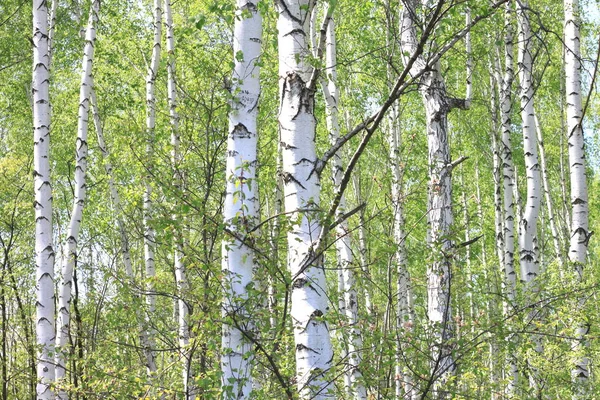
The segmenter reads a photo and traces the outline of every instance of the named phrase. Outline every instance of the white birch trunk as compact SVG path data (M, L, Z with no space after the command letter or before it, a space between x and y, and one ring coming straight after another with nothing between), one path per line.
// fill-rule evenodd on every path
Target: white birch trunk
M62 269L59 291L57 323L56 356L56 379L60 386L60 381L66 378L66 357L69 352L69 333L71 294L73 282L73 273L77 263L78 252L77 247L84 206L86 201L86 180L88 145L87 141L90 104L90 94L92 86L92 71L95 41L96 37L95 24L97 23L100 4L100 0L93 0L86 30L80 90L78 117L78 130L76 144L74 187L74 198L70 224L67 235L67 252ZM60 388L57 394L57 399L69 399L68 394Z
M536 115L535 114L536 136L537 134L539 156L541 164L541 173L549 222L552 236L555 254L561 271L563 266L563 260L561 248L559 232L556 222L551 192L546 163L545 151L542 132L540 124Z
M503 314L505 318L512 314L515 307L517 276L514 259L515 249L515 207L518 207L518 195L516 173L512 155L511 135L512 131L511 111L512 105L512 87L514 79L513 38L514 40L513 11L512 3L508 2L505 7L505 16L504 59L505 63L503 77L500 73L500 61L498 56L496 62L496 79L500 95L500 118L501 128L500 155L502 170L502 178L503 194L502 203L503 237L504 245L502 257L502 276L503 292L507 299L503 303ZM517 356L514 352L507 355L506 363L507 367L503 373L508 383L505 389L506 394L510 399L516 394L519 378L519 373L517 361ZM510 342L515 339L515 335L511 335L506 339ZM521 215L519 210L516 215Z
M97 135L98 145L101 151L104 162L104 168L108 178L108 183L111 200L115 211L121 246L121 251L122 261L125 268L125 273L130 282L133 283L135 278L132 266L131 256L129 242L122 212L120 198L114 181L113 168L110 159L110 154L104 140L102 125L96 96L92 81L90 96L93 117ZM156 370L156 367L147 332L145 327L143 315L139 307L135 307L136 319L140 326L139 336L140 344L146 363L147 371ZM134 294L135 298L139 300L139 294Z
M50 101L49 94L48 11L45 0L33 0L33 65L32 80L34 149L35 235L36 291L36 343L38 347L37 370L37 400L54 400L54 394L50 386L55 377L54 356L55 329L54 259L52 216L52 193L50 171Z
M336 228L336 247L338 262L338 269L341 273L342 290L340 294L343 298L345 321L349 329L348 353L347 358L347 372L348 378L347 391L353 398L366 400L367 396L360 370L362 343L361 332L358 323L358 302L353 267L355 263L351 246L351 239L348 221L344 219ZM322 85L325 96L327 112L327 125L329 132L329 138L332 145L336 143L340 135L338 101L339 103L339 91L337 87L335 23L332 18L327 26L326 41L326 61L327 81L322 80ZM344 174L344 167L340 152L334 155L332 160L333 184L336 192L339 188ZM346 210L346 203L345 196L341 197L336 213L336 219L342 217Z
M397 275L396 287L397 291L397 315L396 328L398 332L397 337L395 360L395 397L411 399L417 395L414 379L411 371L408 367L405 352L407 347L406 334L410 334L413 330L412 294L408 269L408 258L406 252L404 224L405 226L403 193L402 184L403 172L401 164L400 150L401 142L401 133L398 124L399 115L397 107L392 107L389 120L390 124L388 136L388 140L390 147L390 163L392 180L391 199L393 210L393 235L395 248L394 259Z
M257 3L237 0L238 16L235 21L233 54L235 65L232 83L232 110L229 116L229 132L227 150L226 181L226 195L224 209L224 221L228 232L222 242L222 264L225 291L222 311L224 319L222 342L223 353L221 358L223 391L225 399L248 399L252 388L252 373L253 358L251 354L253 345L245 335L254 336L250 312L245 307L248 297L249 286L253 284L254 254L252 248L243 240L249 240L248 234L255 224L257 216L256 167L258 134L257 129L258 102L260 96L259 67L257 63L261 52L262 22Z
M164 11L165 15L164 22L166 30L166 46L168 55L167 70L167 89L171 130L171 137L173 173L173 184L175 193L173 221L174 225L174 262L175 276L178 293L177 307L178 337L182 367L184 394L186 400L195 400L196 397L191 383L193 379L192 356L189 346L190 335L189 324L189 317L190 311L185 299L189 290L186 272L183 230L183 217L181 213L179 196L183 196L183 176L181 171L182 157L180 151L179 117L177 109L176 65L174 27L171 6L171 0L164 0Z
M527 2L519 2L517 9L517 13L519 28L519 50L518 55L520 90L520 103L527 184L525 205L519 226L519 248L521 280L525 283L529 301L539 290L536 278L539 273L539 268L537 228L541 202L541 178L535 127L534 95L533 78L533 63L531 51L531 45L532 35L527 10ZM539 372L531 365L530 386L539 391L541 387ZM538 354L543 353L543 347L540 335L532 334L531 339ZM531 310L527 318L534 324L538 314L537 310Z
M397 308L396 321L397 337L395 353L395 399L412 399L417 397L417 390L412 372L409 367L406 352L407 347L406 335L412 333L414 323L412 293L408 268L408 258L406 253L405 234L404 228L405 224L403 190L403 169L400 151L402 136L401 137L399 105L394 103L390 108L388 120L389 124L387 138L390 148L390 166L392 179L391 186L391 201L393 209L393 234L395 250L394 259L397 275L396 287L397 291ZM391 48L394 35L392 22L388 17L387 26L387 45ZM387 76L388 80L388 89L392 89L392 84L395 80L392 69L388 66ZM388 0L385 7L391 10Z
M491 108L492 116L491 139L492 143L493 159L494 205L495 249L498 260L499 271L502 271L504 266L504 228L502 198L501 165L500 147L498 138L501 125L499 115L499 97L496 87L499 71L490 75ZM496 388L501 377L502 367L501 357L498 344L498 338L493 337L492 333L490 333L490 380L494 388ZM476 187L478 214L482 231L484 228L484 215L479 180L479 168L477 164L476 169L476 177L477 187ZM488 301L488 311L490 318L498 318L498 308L493 298ZM482 245L482 260L487 270L487 259L484 242ZM491 275L487 274L486 281L490 292L495 291L494 282L487 279ZM500 394L494 389L492 389L491 400L500 399ZM490 65L490 70L494 70L495 65Z
M521 279L530 286L539 273L539 263L537 257L537 221L539 213L541 200L541 182L540 167L538 159L537 140L535 129L534 95L533 80L533 67L530 42L532 38L527 12L525 4L519 4L517 13L519 24L519 66L521 114L527 183L527 197L524 212L520 217L519 236L519 243L521 274Z
M365 307L368 317L373 316L375 312L370 288L372 280L369 269L368 252L366 233L365 209L364 208L359 211L358 242L358 247L360 262L360 266L363 278L367 281L363 285L363 290L362 294L365 301ZM364 201L361 189L360 172L355 168L355 172L352 176L352 181L357 205L358 204L362 204ZM346 124L349 131L352 127L350 126L350 118L346 110L345 115Z
M296 379L301 399L324 399L333 397L326 375L332 366L333 353L327 323L323 320L328 311L326 285L322 254L315 254L315 246L322 229L318 211L320 202L320 187L319 176L314 170L317 159L315 146L316 124L314 113L314 89L308 87L312 70L306 59L310 54L307 38L312 2L308 0L278 0L276 4L279 15L278 22L280 101L279 119L283 166L285 209L293 222L288 233L288 263L292 278L291 312L296 346Z
M565 16L565 65L567 116L567 131L571 190L570 197L572 209L571 233L568 257L575 269L577 279L582 282L589 237L589 218L587 185L585 172L586 168L583 129L583 117L581 87L580 36L579 30L580 22L579 0L564 0ZM587 337L590 327L582 322L578 322L575 331L576 339L574 346L578 353L571 373L576 387L575 397L583 399L589 397L588 393L590 377L589 359L582 354L587 344ZM583 308L584 300L583 296L579 301L579 306Z
M146 283L146 301L147 305L146 320L147 347L145 351L147 358L147 368L150 379L154 381L157 369L154 352L155 343L154 338L156 334L149 321L150 317L155 313L156 296L154 294L155 262L154 258L155 248L155 231L153 227L153 205L152 194L153 190L152 183L154 167L154 150L156 115L155 83L159 67L161 50L162 10L161 0L154 0L153 9L153 20L154 34L152 55L146 78L146 160L144 181L143 208L144 242L145 275Z
M440 71L439 61L423 74L420 80L420 90L426 112L429 176L428 205L428 235L427 242L431 249L433 260L427 271L427 311L433 339L431 350L432 368L432 376L435 381L434 394L437 398L446 398L450 394L445 390L450 376L454 374L456 366L448 343L453 336L450 294L452 255L454 245L450 238L453 219L452 210L451 163L448 139L448 127L447 114L450 108L446 94L445 84ZM403 52L411 55L415 53L417 46L416 29L414 21L414 9L408 9L412 4L407 2L402 15L401 40ZM420 56L411 72L417 72L424 67L425 62Z

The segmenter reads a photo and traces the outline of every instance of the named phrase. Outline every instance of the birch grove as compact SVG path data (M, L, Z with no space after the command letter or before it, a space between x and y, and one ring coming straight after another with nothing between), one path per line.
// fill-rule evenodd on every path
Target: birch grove
M443 0L330 1L296 0L219 2L152 0L136 1L0 1L0 336L0 399L216 399L527 399L598 398L599 377L594 373L600 348L595 331L600 322L598 307L598 202L600 142L597 137L599 56L597 5L593 2L534 0L474 0L454 2ZM24 139L33 127L34 148Z

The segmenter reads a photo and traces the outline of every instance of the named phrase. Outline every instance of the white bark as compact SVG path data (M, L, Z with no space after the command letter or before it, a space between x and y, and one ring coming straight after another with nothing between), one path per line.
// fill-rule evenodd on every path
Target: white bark
M389 124L387 138L390 148L390 166L392 179L391 186L391 201L393 209L393 234L395 250L394 261L397 273L396 287L397 291L397 308L396 321L397 337L395 353L395 399L411 399L416 398L417 394L414 377L408 365L408 359L406 355L407 344L406 335L412 333L414 324L412 292L410 284L410 276L408 270L408 260L405 241L406 237L404 229L405 223L404 211L403 172L400 150L402 139L400 125L399 104L393 104L390 108L388 120ZM394 35L392 21L388 18L387 25L387 45L391 48ZM388 65L388 87L391 91L395 77L392 70ZM389 1L385 3L389 11L391 9ZM470 81L470 75L466 80ZM467 40L468 46L471 42Z
M580 20L579 0L564 0L565 16L565 68L567 108L567 128L570 178L571 188L570 197L572 209L571 233L568 257L575 269L577 279L582 282L589 237L589 218L587 185L585 171L586 167L583 128L583 117L581 87L580 36L579 30ZM587 387L590 375L588 358L578 353L572 373L576 388L575 398L588 398ZM587 333L591 327L581 322L576 327L575 351L582 352L587 344ZM581 308L584 302L582 297L578 302Z
M328 311L325 277L322 254L315 254L315 246L322 228L318 212L320 200L320 187L319 176L314 170L317 159L315 145L316 123L314 115L314 88L307 87L313 70L306 59L310 54L307 41L312 2L308 0L278 0L276 4L279 15L278 22L280 101L279 119L283 166L285 209L293 222L288 233L288 263L292 278L291 314L296 346L296 377L301 399L317 399L333 398L326 376L332 365L333 353L327 323L323 320Z
M97 135L98 145L101 151L104 162L104 168L107 176L110 195L113 207L115 211L117 224L121 243L121 251L122 261L125 268L125 273L130 283L134 282L135 278L132 266L130 247L121 206L120 198L114 181L113 168L110 159L110 155L104 139L103 130L95 91L92 82L90 96L93 117ZM148 371L155 371L156 367L147 332L145 327L143 315L139 307L135 307L136 319L140 325L139 338ZM139 299L139 295L134 293L135 300Z
M54 258L52 216L52 194L49 157L50 149L50 108L49 87L48 12L45 0L33 0L33 67L32 78L34 151L35 229L36 296L36 343L38 347L36 396L39 400L54 399L54 394L50 386L55 377L54 356L55 327L54 322L55 315L54 272Z
M530 301L539 290L536 278L539 273L539 266L537 232L537 225L541 202L541 178L535 127L534 95L533 78L533 63L531 51L531 45L532 35L527 11L528 7L525 1L518 2L517 14L519 27L519 50L518 55L520 90L520 103L527 184L525 205L519 226L519 248L521 279L526 285L526 291ZM541 385L539 373L534 367L530 366L531 370L530 379L530 386L541 391ZM538 334L532 334L531 338L537 353L542 353L543 349L541 338ZM527 317L531 324L536 324L538 312L532 308Z
M154 166L154 150L156 115L155 81L157 76L161 53L162 11L161 0L154 0L153 9L153 20L154 34L152 55L146 78L146 161L145 168L146 172L143 180L145 188L143 196L144 251L146 287L147 294L146 299L147 306L146 321L147 346L145 352L147 359L147 368L150 379L154 379L157 369L153 350L155 333L149 322L150 317L155 313L156 296L153 294L154 290L155 264L154 256L155 248L155 231L153 227L153 217L152 182Z
M427 290L428 294L427 311L434 343L431 349L432 375L436 382L434 386L434 395L439 398L445 398L450 394L444 390L448 379L457 369L448 343L453 336L450 300L450 291L453 244L450 238L453 219L452 210L451 163L448 139L448 127L447 114L451 107L447 98L444 80L440 71L439 60L420 79L420 90L426 113L429 175L428 206L428 240L433 259L427 273ZM414 10L410 1L406 1L402 16L401 38L402 52L413 55L417 49L416 29L414 21ZM423 68L427 62L420 56L412 70L413 74Z
M514 37L512 2L508 2L505 11L505 45L504 49L505 63L504 74L501 78L497 67L498 75L496 79L499 86L500 97L501 125L502 132L501 137L501 150L500 148L503 182L503 218L504 224L503 237L504 241L503 272L509 309L505 305L505 314L514 306L517 276L514 265L515 239L515 205L514 188L516 179L512 154L511 134L512 128L511 114L512 102L512 86L514 79L513 41Z
M521 279L530 286L539 273L539 263L537 257L537 221L539 213L541 200L541 182L540 167L538 159L537 140L535 125L533 74L533 66L530 42L531 43L532 36L525 3L520 2L517 12L519 24L519 67L521 114L527 183L527 197L524 212L520 217L519 236L519 243L521 274Z
M74 188L74 199L70 222L67 235L67 252L62 269L59 293L57 323L56 356L56 378L57 382L65 378L66 372L66 355L68 354L71 294L73 282L73 273L77 263L78 252L77 247L84 206L86 201L86 180L88 145L87 141L90 104L90 94L92 86L92 68L96 35L95 24L97 23L100 4L100 0L93 0L86 30L80 89L78 117L78 130L76 144ZM68 394L60 388L57 394L57 399L69 399Z
M512 130L511 112L512 104L512 87L514 79L514 68L513 45L514 35L512 2L507 2L505 8L505 16L504 59L505 63L503 76L500 70L500 56L497 57L495 70L497 83L500 95L500 114L501 132L500 155L502 170L502 185L503 189L502 210L504 248L502 256L503 290L506 299L503 303L503 312L505 317L511 314L515 307L517 276L514 259L515 249L515 206L517 210L517 215L520 215L516 171L512 156L511 134ZM505 393L510 397L514 395L517 389L519 374L516 354L508 354L507 361L508 370L505 370L505 376L508 382ZM508 340L514 340L514 336L510 336Z
M554 209L550 189L551 191L546 163L545 151L541 127L536 114L535 114L536 135L537 134L539 156L541 164L541 173L548 216L553 242L554 249L557 261L562 272L563 261L559 233L556 222Z
M171 0L164 0L164 11L165 15L164 22L166 30L166 47L168 55L167 70L167 89L171 130L171 154L173 169L173 184L175 193L173 221L174 227L174 260L175 276L178 294L177 306L178 336L182 366L182 373L185 400L195 400L196 397L191 383L193 379L192 356L189 346L190 335L189 324L189 317L190 311L186 301L186 297L189 289L186 272L183 229L183 217L180 211L180 201L178 197L183 195L183 176L181 171L182 157L180 149L179 117L177 109L176 67L174 27L171 6Z
M256 167L258 134L257 129L258 102L260 96L259 67L257 63L261 52L262 22L257 3L237 0L238 16L235 21L233 54L235 63L232 85L232 110L229 116L229 132L227 150L226 181L226 195L224 207L224 222L229 231L222 243L222 263L225 291L222 310L224 319L222 342L223 352L221 362L223 375L222 382L225 399L248 399L252 388L252 373L253 358L251 354L253 347L246 335L253 336L254 327L251 320L250 310L245 307L248 296L248 288L253 284L254 252L245 240L249 240L248 234L255 224L257 216Z
M492 116L491 136L493 156L494 205L495 245L495 249L498 260L498 265L501 272L504 268L504 230L501 167L501 150L499 144L499 134L501 130L499 107L499 94L496 89L499 77L499 71L494 66L490 65L490 69L496 72L490 75L491 108ZM490 331L490 381L496 387L501 377L503 362L502 364L497 340ZM484 214L479 182L479 168L477 165L476 170L478 215L482 229L484 229ZM487 306L491 324L493 319L498 317L498 309L494 300L490 298ZM487 274L486 279L490 293L495 289L495 282L488 280L489 274ZM482 260L487 269L487 262L484 242L482 245ZM491 400L500 399L500 394L492 389ZM503 290L505 285L501 285ZM507 301L503 301L504 305ZM497 57L495 64L497 64Z
M408 269L408 258L406 252L404 224L405 226L403 190L403 171L400 154L401 136L398 111L397 107L392 107L390 112L388 140L390 147L390 166L392 179L391 190L391 199L393 210L393 234L395 250L394 261L397 273L397 315L396 328L398 332L396 345L395 364L396 398L402 398L413 399L417 394L414 379L408 366L405 352L407 347L406 334L412 333L414 323L412 309L412 294Z
M362 338L358 322L358 302L353 267L355 263L351 246L351 239L348 221L344 220L336 228L336 247L338 262L338 269L340 273L341 290L339 295L343 297L343 303L345 319L349 332L347 363L347 373L348 378L346 390L353 397L357 399L366 399L367 395L360 370L362 343ZM322 85L325 96L327 113L327 126L331 143L335 144L340 135L338 101L339 103L339 92L337 85L335 24L332 18L327 26L326 49L326 61L327 81L323 80ZM332 177L335 190L339 190L344 172L344 168L341 155L338 151L332 158ZM336 219L342 217L346 210L346 203L345 196L342 196L336 212Z

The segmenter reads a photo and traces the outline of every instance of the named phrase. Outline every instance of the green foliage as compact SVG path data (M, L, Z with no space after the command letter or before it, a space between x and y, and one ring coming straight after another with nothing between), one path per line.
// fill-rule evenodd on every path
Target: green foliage
M181 296L190 308L192 384L200 398L213 399L222 396L220 365L222 316L221 240L227 236L222 219L229 104L233 95L227 89L234 60L243 61L244 53L232 54L232 27L236 17L234 2L174 1L178 101L182 162L172 166L167 90L166 57L161 63L157 81L155 158L151 179L154 190L157 274L151 280L157 295L156 312L149 316L143 290L145 286L142 211L143 178L149 167L145 159L145 82L152 38L151 1L103 0L94 63L95 88L115 181L122 203L119 208L110 201L107 176L90 117L88 195L80 237L67 380L57 383L75 398L184 398L175 304ZM548 398L569 398L572 392L570 372L574 358L585 353L595 366L600 358L600 315L594 299L598 296L600 240L591 236L584 282L576 282L571 266L560 266L554 252L546 213L541 221L539 232L543 271L536 296L522 294L503 312L506 295L496 250L494 203L490 70L495 46L503 46L503 14L497 12L473 28L474 94L471 110L450 112L451 157L470 156L453 174L454 225L451 238L457 243L482 235L478 241L453 253L452 324L455 335L451 345L459 370L450 384L453 398L488 398L503 391L509 379L501 373L509 354L514 355L523 374L519 388L521 399L538 395L528 385L526 377L537 369ZM363 202L367 250L364 271L359 264L359 212L349 219L360 314L358 326L363 340L361 371L365 385L374 398L394 398L397 343L403 344L402 364L410 369L420 390L430 382L432 337L427 318L427 270L433 256L427 244L427 213L428 167L424 109L415 81L398 101L407 257L414 297L414 325L396 327L397 297L390 163L387 121L373 137L354 172L358 180L345 191L349 211ZM0 310L0 342L8 346L0 361L8 374L0 377L11 398L30 399L35 389L35 328L32 317L35 309L34 224L32 202L31 84L30 3L14 0L0 1L0 150ZM255 399L280 399L295 391L294 332L289 314L291 278L286 265L286 234L294 222L290 215L276 215L279 90L276 11L268 1L258 3L263 20L257 176L260 202L259 227L248 237L257 251L255 276L245 303L254 323ZM342 135L369 117L383 103L403 68L397 7L372 0L354 2L338 0L335 11ZM84 42L79 33L87 21L88 1L59 2L51 79L52 124L51 155L57 273L63 255L71 209L81 59ZM552 196L564 255L568 246L569 202L567 150L564 121L561 2L531 0L535 55L536 112L542 124ZM326 315L335 349L332 390L342 399L348 320L338 308L336 246L324 250L331 311ZM590 100L584 124L589 162L590 230L600 232L598 101L597 88ZM451 4L425 47L429 56L444 46L464 27L466 3ZM465 43L460 41L440 60L449 95L459 98L465 93ZM156 333L159 387L150 387L141 350L136 310L140 310ZM517 86L513 86L513 151L522 199L526 188ZM189 288L179 291L174 279L173 244L176 230L182 230ZM321 155L330 147L322 93L316 92L317 150ZM136 278L126 278L116 215L123 214ZM597 21L584 16L583 59L595 60ZM590 323L589 345L574 355L571 344L577 320ZM324 216L334 196L329 167L322 172L321 208L314 215ZM473 17L494 12L487 0L468 1ZM341 151L346 162L363 137L356 135ZM545 352L536 354L530 339L532 332L540 335ZM181 188L173 184L174 167L185 177ZM364 292L370 292L374 310L366 310ZM322 67L323 61L309 55L309 66ZM587 94L591 79L587 74L583 83ZM539 311L540 319L530 319L531 310ZM586 70L593 71L593 64L586 60ZM269 305L269 288L276 301ZM600 387L596 374L591 386ZM467 221L463 216L465 193ZM426 22L425 9L418 14Z

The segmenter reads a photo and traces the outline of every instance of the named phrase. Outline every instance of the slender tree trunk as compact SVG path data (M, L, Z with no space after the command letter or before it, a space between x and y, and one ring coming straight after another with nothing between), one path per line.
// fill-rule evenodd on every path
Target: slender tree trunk
M154 169L154 151L156 116L156 107L155 86L161 55L162 9L161 0L154 0L153 7L153 20L154 34L152 55L146 78L146 161L144 178L143 211L144 239L145 277L147 282L146 287L146 300L147 306L145 322L146 337L147 341L145 350L147 371L151 382L157 378L157 366L154 352L156 331L151 327L150 319L155 314L156 300L154 293L155 263L155 231L153 225L153 202L152 195L153 189L152 184Z
M404 225L405 227L403 188L403 169L401 165L400 149L401 143L401 134L399 124L398 107L392 107L390 112L388 140L390 145L390 162L392 181L391 191L393 212L393 234L395 251L394 256L394 261L397 273L396 287L397 291L397 319L396 323L397 335L395 362L395 368L396 398L402 398L413 399L416 395L415 382L412 373L407 364L408 360L405 353L407 348L406 335L412 334L414 322L412 306L412 292L410 284L410 275L408 271L408 258L406 252Z
M33 71L32 84L33 106L34 159L35 221L36 305L36 335L38 350L37 373L37 396L39 400L54 400L54 393L50 386L55 379L54 355L55 329L54 259L52 212L52 193L50 173L50 101L49 94L48 13L46 0L33 0Z
M97 135L98 144L104 160L104 168L108 179L108 183L111 200L115 211L121 246L122 261L125 268L125 272L130 284L134 284L135 278L132 265L130 247L121 206L120 197L114 181L113 167L110 161L110 154L105 143L95 90L93 88L93 81L90 96L93 117ZM135 307L136 319L139 325L139 339L146 365L148 371L155 361L154 360L148 335L144 321L144 317L139 307ZM139 300L140 297L138 293L134 293L135 300Z
M538 143L538 148L541 165L541 173L545 197L548 216L553 242L554 249L556 258L559 264L560 269L562 272L564 262L561 249L560 236L556 221L549 180L546 161L544 143L540 124L536 114L535 118L536 131Z
M444 80L440 71L441 67L439 61L421 76L419 88L426 112L429 176L428 205L428 235L427 240L433 259L427 273L427 314L429 319L433 343L431 350L431 380L434 384L434 396L441 398L449 397L448 385L449 379L455 372L456 366L449 343L453 336L451 303L452 259L454 245L451 239L452 234L451 227L453 222L451 177L452 169L448 139L448 127L447 114L455 104L447 96ZM410 0L406 0L402 16L401 38L402 52L412 55L417 49L417 43L414 5ZM421 56L413 68L412 74L419 71L427 64Z
M258 135L257 130L257 120L260 89L258 60L261 50L262 22L257 3L237 0L238 16L235 23L233 55L235 62L232 90L232 110L229 116L229 132L227 150L226 183L227 187L224 209L224 221L228 232L223 242L223 256L222 263L225 291L222 310L224 319L222 342L223 352L221 361L223 374L222 382L225 399L244 399L249 398L252 387L253 346L248 337L256 335L250 312L245 305L248 301L248 290L253 283L254 253L250 241L249 234L255 225L257 217L258 194L256 190L256 167Z
M492 122L491 137L493 156L494 205L495 247L499 267L498 271L502 271L504 267L504 250L505 246L504 237L504 228L502 196L501 159L501 150L499 144L499 134L501 127L499 108L499 98L497 88L497 80L499 73L496 69L497 73L490 75L490 82ZM502 365L498 338L494 337L493 333L490 333L490 375L492 386L491 400L499 399L500 395L497 390L502 371ZM485 221L479 182L479 166L476 167L477 187L477 196L478 214L481 226L483 231ZM494 300L490 298L488 301L488 312L490 317L497 321L498 313L498 308ZM496 281L491 281L486 279L490 293L498 290L495 285ZM488 271L485 249L485 241L482 245L482 253L484 265L486 265L486 271ZM497 275L492 272L488 277ZM493 271L492 264L488 270ZM491 71L496 66L490 66ZM490 321L490 325L496 322Z
M525 1L518 2L517 14L519 26L519 50L518 55L520 90L520 103L527 184L525 209L520 217L519 232L519 248L521 279L526 285L526 291L528 295L528 301L533 301L539 290L537 279L539 271L537 228L541 202L541 179L535 124L533 73L533 61L531 51L531 44L532 36L528 14L528 6ZM535 388L539 393L542 389L539 372L531 365L530 386ZM541 337L537 334L532 334L531 339L538 354L543 352ZM538 318L538 310L532 309L527 318L534 327Z
M353 269L355 262L351 246L351 239L348 221L344 219L336 228L336 247L338 262L338 269L341 274L341 283L342 290L340 294L343 298L345 321L349 329L347 365L348 384L346 390L353 398L366 400L367 396L360 369L362 345L361 332L358 323L358 302ZM329 139L333 146L340 136L339 115L338 105L339 101L339 91L337 87L335 24L332 18L327 27L326 52L326 67L328 80L322 79L322 85L327 107L327 125L330 135ZM338 190L342 180L344 168L341 155L338 151L333 157L332 164L334 189ZM345 196L342 196L336 212L336 219L341 218L346 210Z
M411 399L416 398L417 394L414 377L408 365L409 359L406 354L407 344L406 336L412 334L414 323L412 293L410 282L410 275L408 271L408 258L406 253L403 178L403 169L401 157L401 151L402 135L400 125L400 118L399 105L396 103L391 106L389 111L387 139L390 147L390 167L392 180L391 185L391 201L393 209L393 235L395 251L393 260L397 274L396 289L397 308L396 321L396 330L395 369L394 374L396 399ZM395 30L392 16L395 9L388 0L385 5L388 11L386 43L391 55L394 50L394 42ZM392 89L396 78L390 64L388 64L387 75L388 89Z
M171 130L171 158L173 170L173 188L175 193L173 218L174 230L174 260L175 276L178 294L177 305L178 336L182 366L183 385L186 400L195 400L195 394L191 383L193 379L192 358L192 350L189 345L190 338L189 321L190 311L186 301L189 289L186 271L183 229L183 217L180 206L182 201L178 198L183 195L184 190L183 183L183 175L181 170L182 158L180 147L179 116L177 110L176 65L174 28L171 5L171 0L165 0L163 5L165 16L164 22L166 30L166 45L168 57L167 68L167 89Z
M279 117L281 145L282 150L285 209L293 222L288 233L288 263L292 278L292 307L291 311L296 347L296 379L301 399L324 399L333 397L326 376L332 365L333 353L326 318L328 309L325 278L322 254L315 254L315 246L322 229L319 213L320 195L319 175L314 170L317 159L315 144L316 124L314 113L314 83L311 78L314 71L306 58L310 53L307 41L312 4L310 0L278 0L276 4L279 15L278 22L280 101Z
M571 233L568 257L574 267L578 281L582 283L589 237L589 218L587 185L585 172L586 168L583 129L583 116L581 86L580 37L579 28L581 21L579 14L579 0L564 0L565 16L565 41L566 45L565 62L565 68L567 108L567 129L571 191L570 196L572 211ZM583 354L587 345L587 335L590 329L590 325L580 321L575 328L576 340L574 344L576 355L576 359L572 371L572 375L575 385L575 398L589 398L589 386L590 380L589 359ZM583 295L579 300L579 307L583 309L584 301Z
M520 2L517 13L519 24L519 74L521 90L520 96L521 102L521 113L527 184L527 198L524 213L521 217L519 231L519 237L521 273L521 280L531 286L539 271L539 261L537 257L537 221L539 213L541 200L541 178L537 147L537 138L535 130L534 94L533 81L533 66L530 42L532 38L526 4Z
M69 342L70 336L71 302L73 282L73 274L77 264L79 235L86 198L86 180L88 145L88 126L90 106L90 94L92 86L92 76L94 49L96 36L95 23L97 23L100 4L100 0L94 0L91 7L86 31L82 69L79 101L78 122L78 131L76 143L74 199L70 223L67 235L67 252L62 269L59 291L57 323L56 356L56 380L59 385L57 399L65 400L69 398L68 393L60 387L66 377L66 357L70 353Z
M368 316L372 316L375 314L375 310L370 289L372 280L369 268L367 239L364 207L359 213L358 240L358 248L360 261L360 265L363 277L366 281L363 287L363 296L365 300L365 309ZM360 187L360 182L358 170L353 177L353 182L356 200L357 204L362 204L363 200Z

